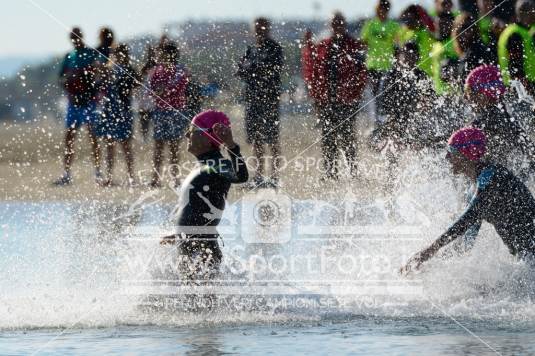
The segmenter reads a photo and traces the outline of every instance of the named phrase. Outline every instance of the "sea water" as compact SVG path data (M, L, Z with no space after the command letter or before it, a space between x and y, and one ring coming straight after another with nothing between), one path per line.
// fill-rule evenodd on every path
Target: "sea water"
M349 188L317 199L293 199L282 192L248 193L246 198L229 204L223 216L220 231L223 237L225 262L217 286L200 286L203 293L210 292L209 303L188 304L189 297L182 298L177 280L162 272L163 264L175 249L159 245L159 237L173 232L173 206L159 203L153 192L142 194L136 203L127 205L89 201L76 203L54 202L5 202L0 204L0 354L207 353L391 354L512 355L535 354L535 308L533 302L534 281L532 267L510 256L491 227L485 224L473 249L462 253L462 244L451 247L425 265L421 272L403 278L396 271L412 254L428 244L451 222L462 203L464 182L451 179L443 167L431 161L425 177L409 169L404 171L402 188L389 198L374 197L356 199ZM259 216L266 207L279 209L263 222L275 219L276 224L259 226ZM146 309L148 297L167 302Z

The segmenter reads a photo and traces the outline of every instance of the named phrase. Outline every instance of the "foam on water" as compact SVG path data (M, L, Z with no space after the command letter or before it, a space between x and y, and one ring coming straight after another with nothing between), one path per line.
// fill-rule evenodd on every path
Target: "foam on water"
M389 318L422 318L452 316L456 318L523 323L535 322L535 308L532 302L535 280L530 266L511 257L492 228L484 224L474 248L462 256L449 247L437 258L424 265L422 272L404 279L395 272L407 258L429 243L450 224L462 207L464 182L453 179L438 155L430 153L416 156L407 155L400 170L400 183L392 197L365 198L355 211L361 215L350 217L355 225L413 224L429 222L416 238L404 239L387 232L381 235L362 235L349 239L334 234L301 241L297 239L276 246L255 244L243 249L236 248L243 244L239 239L225 238L224 255L238 254L245 260L254 255L276 253L289 258L323 251L333 261L344 254L358 256L359 267L347 273L331 266L319 271L311 270L304 259L296 261L296 267L290 273L270 275L268 271L251 279L251 270L242 271L241 277L247 276L244 289L263 279L283 279L290 284L296 281L316 279L322 281L321 298L330 297L340 303L327 306L305 308L293 305L282 308L237 308L223 307L197 312L174 311L147 312L138 308L144 296L128 294L129 282L151 279L152 273L150 265L169 252L150 234L145 241L138 236L123 236L130 226L162 225L161 235L172 228L165 224L165 213L173 208L147 204L136 208L107 205L97 202L78 204L52 203L3 203L0 208L3 221L0 245L0 329L74 327L81 328L126 325L199 325L279 323L349 318L361 315ZM349 281L361 282L362 288L368 288L371 280L375 286L421 286L422 293L374 293L370 296L348 293L348 288L356 288ZM329 192L329 205L343 206L351 196L353 184L342 182L334 192ZM336 213L315 210L322 216L313 217L313 223L329 224L338 220ZM296 206L305 207L313 201L293 201ZM233 206L224 214L227 220L232 220ZM300 285L303 294L315 289ZM237 276L227 273L221 279L231 279ZM298 216L297 220L303 222L307 218Z

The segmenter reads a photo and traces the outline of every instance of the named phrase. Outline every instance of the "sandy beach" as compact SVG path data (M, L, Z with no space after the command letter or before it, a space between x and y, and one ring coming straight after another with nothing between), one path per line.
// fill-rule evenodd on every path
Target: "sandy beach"
M139 185L133 188L126 187L126 172L122 150L117 149L114 176L114 186L107 188L100 187L95 183L94 173L87 132L83 128L79 134L75 147L76 153L72 170L74 180L72 185L65 187L56 187L50 184L62 174L62 164L64 127L61 119L43 118L31 123L7 121L0 124L0 198L6 201L76 201L99 200L111 202L128 202L151 190L145 185L150 180L153 144L151 138L144 143L138 130L134 131L133 148L135 154L135 170ZM319 143L320 135L319 129L315 128L315 115L283 116L281 133L282 151L289 165L281 173L282 191L295 198L317 197L318 191L317 187L322 187L322 194L337 193L336 185L319 182L320 174L317 168L321 156ZM245 139L242 108L238 106L224 108L231 116L236 141L241 145L244 157L252 157L251 146L245 143ZM362 142L369 129L369 120L364 116L357 118L357 128L359 139L359 160L368 160L378 153L372 151ZM362 176L352 182L360 193L377 190L372 181L374 177L362 172ZM164 182L161 192L162 198L168 202L173 202L178 198L171 188ZM181 146L181 162L184 167L191 167L194 163L193 157L185 151L185 140ZM248 190L236 186L229 194L229 202L237 199ZM251 173L254 160L249 159L248 163ZM187 175L187 169L183 169L182 176Z

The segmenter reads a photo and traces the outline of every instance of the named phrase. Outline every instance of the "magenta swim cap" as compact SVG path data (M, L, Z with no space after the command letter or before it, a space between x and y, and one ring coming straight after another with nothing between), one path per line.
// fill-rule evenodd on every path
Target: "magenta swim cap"
M202 112L198 114L193 118L192 123L196 128L202 130L202 134L209 138L211 142L214 146L219 147L222 142L211 130L214 126L214 125L218 123L226 126L230 126L230 119L223 112L211 110L207 110Z
M483 157L486 152L486 137L483 131L477 128L471 127L466 127L454 132L448 140L448 151L454 153L459 153L472 161L479 161Z
M496 102L505 92L506 88L501 77L501 74L497 66L491 65L481 65L470 72L465 81L465 88L469 88L472 92L484 94L488 98Z

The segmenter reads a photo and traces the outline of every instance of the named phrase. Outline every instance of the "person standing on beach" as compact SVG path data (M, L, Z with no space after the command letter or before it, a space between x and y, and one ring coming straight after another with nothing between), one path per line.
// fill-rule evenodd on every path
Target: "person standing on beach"
M59 186L72 184L71 168L74 155L74 143L78 130L85 125L87 126L89 138L91 143L96 182L100 183L101 179L100 164L100 149L94 131L96 116L96 109L97 101L96 97L98 89L95 80L95 71L97 58L95 50L86 46L83 39L83 35L80 29L76 27L70 32L70 39L73 45L74 49L66 55L61 66L60 75L60 84L66 92L68 99L68 104L65 122L66 126L65 140L64 169L64 174L53 184Z
M100 29L99 36L99 44L96 49L97 53L99 57L99 62L106 64L109 60L112 53L115 42L114 35L113 31L108 27L104 27Z
M302 53L303 75L318 114L323 134L321 139L325 179L338 179L338 162L339 151L344 154L352 176L356 176L356 142L354 130L355 115L358 109L367 80L367 73L365 65L365 44L351 37L347 30L347 23L345 17L340 13L335 13L331 21L332 36L317 44L313 43L311 31L306 31Z
M128 175L128 184L131 185L135 184L133 165L134 161L131 145L131 141L133 129L132 94L135 87L140 84L141 78L130 63L129 50L127 44L121 44L113 51L113 60L108 64L105 72L103 106L102 114L100 118L98 135L103 137L106 142L107 154L106 178L103 184L107 186L112 185L112 173L114 165L115 147L118 142L121 145L124 152Z
M178 178L179 145L190 122L184 113L186 106L186 90L189 80L189 75L185 67L179 63L180 52L176 44L168 40L162 44L160 58L156 66L151 72L149 78L149 86L155 102L156 108L153 116L154 130L153 136L155 143L154 150L152 187L161 187L161 170L162 156L165 145L169 145L170 157L170 172L173 182L171 183L175 188L180 185Z
M271 22L265 18L257 18L254 25L256 44L248 47L246 53L238 63L238 75L245 84L245 122L247 138L247 142L253 145L253 151L258 163L257 169L253 183L255 187L278 186L279 176L278 170L280 151L280 129L279 106L281 90L281 74L283 67L283 54L282 47L270 37ZM265 181L263 177L264 173L265 157L264 145L268 145L271 149L272 155L271 169L272 173L269 181Z
M143 85L137 90L136 97L137 101L140 130L144 143L147 143L151 120L155 107L154 100L150 92L148 79L150 72L156 65L156 52L155 48L151 46L147 46L146 53L146 60L141 69L141 74Z

